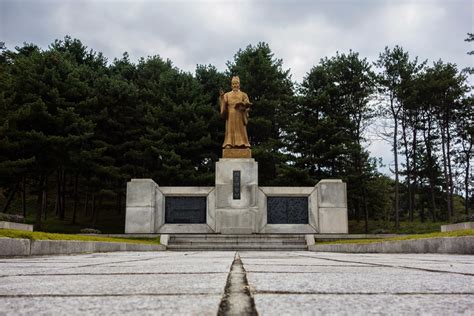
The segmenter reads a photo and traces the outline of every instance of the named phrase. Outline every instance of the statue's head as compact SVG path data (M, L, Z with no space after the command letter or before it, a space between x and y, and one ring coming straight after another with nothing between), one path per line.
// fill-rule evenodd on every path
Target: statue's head
M240 80L238 76L233 76L231 82L231 86L233 91L238 91L240 88Z

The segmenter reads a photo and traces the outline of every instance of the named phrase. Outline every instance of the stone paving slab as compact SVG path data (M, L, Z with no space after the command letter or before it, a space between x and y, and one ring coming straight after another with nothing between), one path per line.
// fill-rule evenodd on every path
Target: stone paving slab
M157 274L145 275L134 275L130 274L122 275L58 275L11 277L5 277L1 279L0 288L0 295L23 295L27 294L40 295L96 295L109 294L114 295L137 294L172 294L176 293L185 294L219 294L223 292L227 277L226 273L219 274L175 274L161 275Z
M247 273L288 273L286 274L295 273L325 273L344 272L348 267L357 268L356 270L360 273L366 273L371 271L372 266L366 265L339 265L341 266L334 265L330 266L316 265L312 265L296 264L292 265L270 264L266 265L262 264L257 265L248 263L244 265Z
M246 269L250 287L259 315L295 315L334 314L351 315L384 314L400 315L409 314L469 315L474 309L474 277L468 273L473 273L474 257L457 255L361 254L346 254L299 252L286 259L282 255L280 260L272 256L272 261L265 264L265 257L270 254L254 253L241 253L240 255ZM425 271L428 267L440 271L436 272Z
M0 298L1 315L23 315L27 316L34 315L216 315L219 305L221 299L221 295L186 295L164 296L148 295L150 296L104 297L34 297Z
M62 256L52 256L0 259L0 315L115 315L119 314L160 315L216 315L222 298L235 252L125 252ZM474 256L423 254L351 254L303 252L239 252L257 312L261 315L361 314L404 314L469 315L474 309L474 278L473 274Z
M351 268L347 268L345 272L323 273L276 273L272 272L266 273L248 273L247 277L253 291L278 292L324 293L417 293L421 292L426 293L474 293L473 278L469 276L436 274L427 272L395 271L389 268L373 268L372 271L366 271L361 273L359 269Z
M347 254L339 253L318 253L308 252L303 255L308 256L314 258L330 258L331 260L339 258L344 259L350 258L351 262L357 259L361 259L370 261L389 262L387 263L396 262L456 262L473 263L473 255L429 254L359 254L351 254L349 257Z
M323 274L343 274L347 273L351 274L355 273L362 274L369 274L374 272L373 266L352 265L336 266L295 266L297 265L291 266L272 265L260 266L250 265L246 264L245 267L247 273L265 274L269 274L274 273L291 275L292 274L310 274L314 273ZM391 275L396 275L401 274L399 270L392 268L379 268L376 273ZM416 274L416 271L412 273ZM328 275L323 277L329 277ZM347 270L350 268L350 271Z
M0 276L23 274L44 274L62 270L62 272L75 268L86 267L99 267L108 264L116 264L120 266L126 264L137 262L145 263L149 260L162 257L161 252L155 253L151 256L146 252L144 253L107 253L97 254L67 255L43 256L22 258L0 259Z
M387 254L381 255L377 254L369 255L358 255L354 254L349 257L343 254L333 254L329 255L324 253L315 254L311 253L306 256L308 256L320 260L340 260L339 262L345 263L356 262L361 264L378 265L387 265L401 267L436 270L450 272L469 273L474 274L474 260L472 255L447 255L439 254L435 255L431 254L426 254L422 256L418 255L406 255ZM333 261L327 261L332 263Z
M473 295L356 295L260 295L256 294L255 299L259 315L471 315L474 308Z
M355 265L366 266L368 263L361 263L339 262L335 261L331 262L327 260L309 257L309 256L305 258L300 255L293 255L289 254L287 258L283 257L277 258L271 258L267 259L263 257L258 258L254 257L251 258L245 257L246 264L252 265L265 265L280 264L285 263L289 265L296 264L302 265L327 266L336 266Z
M111 253L105 254L95 254L76 256L44 256L32 258L22 258L6 259L0 260L0 266L4 263L16 263L13 265L5 265L0 271L0 276L8 275L27 274L41 274L53 272L64 274L69 274L90 273L92 263L94 273L176 273L180 272L185 273L202 273L206 272L213 273L228 273L230 266L234 252L226 253L213 252L203 257L201 253L178 253L160 252L150 256L149 253L137 253L124 256L131 253L117 253L115 257Z

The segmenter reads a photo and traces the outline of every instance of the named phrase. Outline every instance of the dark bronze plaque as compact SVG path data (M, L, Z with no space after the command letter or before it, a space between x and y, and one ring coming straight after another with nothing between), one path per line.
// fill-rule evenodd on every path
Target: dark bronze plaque
M233 199L240 199L241 197L241 174L240 170L234 170L233 173Z
M282 197L275 196L267 198L267 220L268 224L308 224L308 197Z
M206 197L165 197L165 223L170 223L174 224L181 223L206 223L206 212L207 204Z

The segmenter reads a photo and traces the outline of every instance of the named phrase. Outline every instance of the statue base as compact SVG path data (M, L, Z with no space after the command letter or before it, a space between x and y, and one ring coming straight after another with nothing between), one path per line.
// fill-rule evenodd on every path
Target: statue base
M224 148L222 154L222 158L252 158L251 148Z
M257 232L257 222L261 222L260 218L262 213L258 211L258 164L255 160L250 158L230 159L223 158L216 162L215 193L215 232L223 234L251 234Z

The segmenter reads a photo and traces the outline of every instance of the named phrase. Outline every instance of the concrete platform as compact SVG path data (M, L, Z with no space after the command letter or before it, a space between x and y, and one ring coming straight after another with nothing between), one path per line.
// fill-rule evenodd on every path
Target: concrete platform
M348 254L301 252L267 252L238 252L243 269L236 275L245 277L247 290L243 293L254 303L254 311L261 315L361 315L374 314L411 315L416 314L439 315L470 315L474 309L474 256L431 254ZM216 315L223 300L236 256L236 252L170 252L101 253L69 256L52 256L0 259L0 314L5 315L88 315L92 314L109 315L176 315Z

